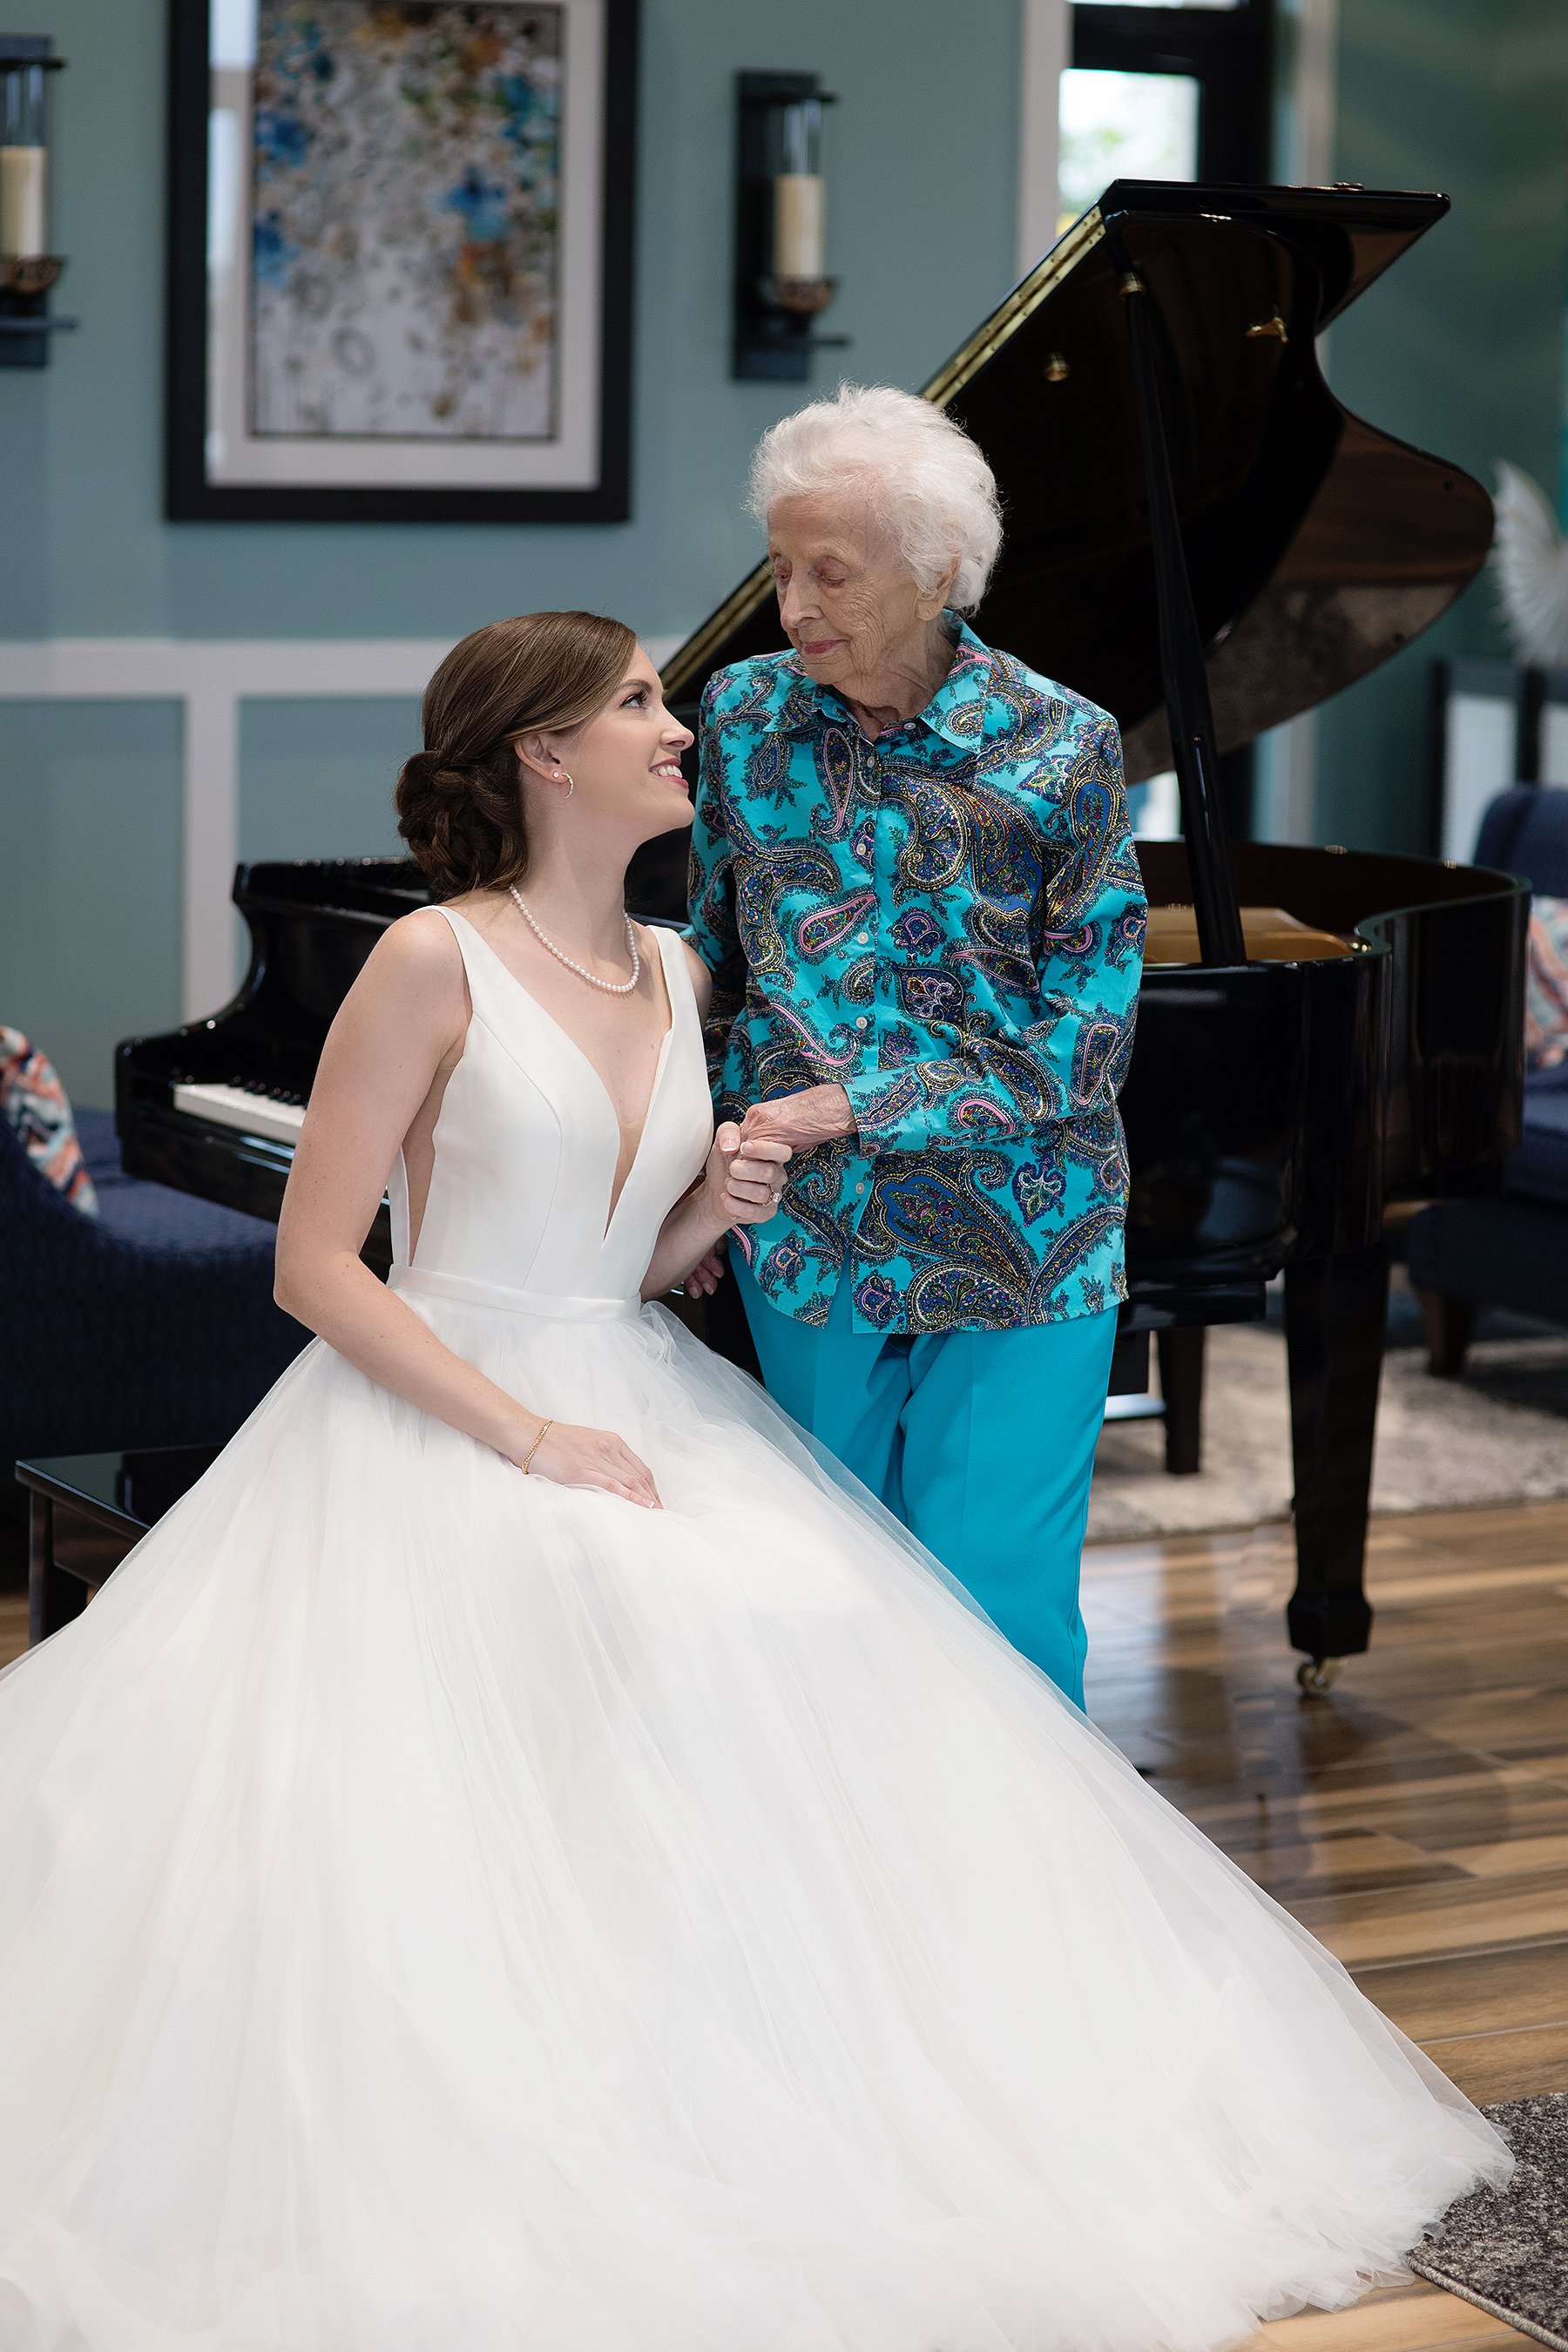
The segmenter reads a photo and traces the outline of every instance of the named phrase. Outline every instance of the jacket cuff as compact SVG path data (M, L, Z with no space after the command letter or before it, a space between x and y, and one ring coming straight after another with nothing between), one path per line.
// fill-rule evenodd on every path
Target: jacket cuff
M863 1150L870 1154L891 1150L921 1152L931 1142L929 1100L912 1070L889 1072L878 1071L858 1074L843 1081Z

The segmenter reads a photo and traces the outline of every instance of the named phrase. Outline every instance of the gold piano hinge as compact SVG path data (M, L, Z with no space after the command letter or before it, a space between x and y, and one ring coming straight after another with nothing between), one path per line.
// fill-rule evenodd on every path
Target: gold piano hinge
M1265 321L1250 324L1245 330L1246 338L1250 340L1264 339L1277 339L1282 345L1288 343L1289 339L1286 322L1277 311L1270 319Z
M921 389L921 396L944 410L1105 235L1098 207L1083 215L963 346Z
M1060 352L1052 352L1044 369L1045 379L1049 383L1057 383L1067 380L1070 373L1070 364Z

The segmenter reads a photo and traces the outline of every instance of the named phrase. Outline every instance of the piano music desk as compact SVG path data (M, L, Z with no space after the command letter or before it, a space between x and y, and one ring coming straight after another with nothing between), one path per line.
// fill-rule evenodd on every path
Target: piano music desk
M1346 938L1306 924L1279 907L1243 907L1240 910L1248 959L1257 961L1314 961L1351 956L1356 950ZM1189 904L1149 904L1144 966L1196 965L1201 963L1194 908Z

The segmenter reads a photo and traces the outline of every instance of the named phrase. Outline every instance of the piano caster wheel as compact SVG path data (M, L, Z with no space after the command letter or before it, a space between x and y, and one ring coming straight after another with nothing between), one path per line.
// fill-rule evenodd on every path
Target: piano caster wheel
M1296 1677L1300 1690L1308 1696L1324 1696L1338 1677L1343 1663L1340 1658L1311 1658L1303 1660L1297 1668Z

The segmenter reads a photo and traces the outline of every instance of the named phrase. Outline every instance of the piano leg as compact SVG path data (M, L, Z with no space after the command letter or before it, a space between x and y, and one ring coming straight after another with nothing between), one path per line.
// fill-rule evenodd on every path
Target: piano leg
M1201 1467L1205 1328L1200 1325L1158 1330L1156 1339L1161 1391L1164 1405L1165 1472L1172 1475L1197 1475Z
M1309 1657L1297 1676L1304 1690L1322 1690L1331 1679L1339 1660L1367 1649L1373 1613L1363 1586L1376 1408L1384 1342L1388 1282L1387 1253L1381 1243L1361 1251L1293 1264L1285 1270L1285 1301L1292 1431L1298 1579L1286 1612L1289 1642Z

